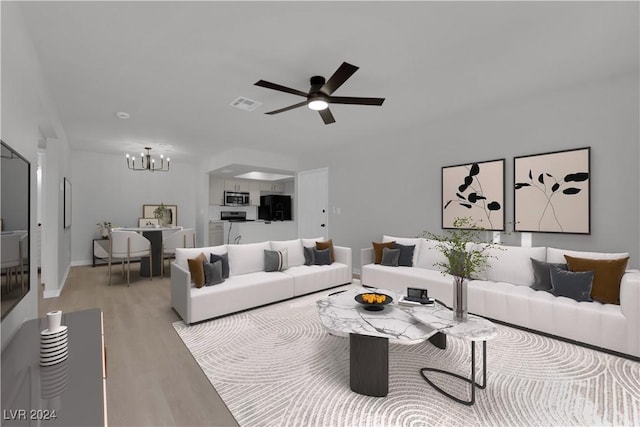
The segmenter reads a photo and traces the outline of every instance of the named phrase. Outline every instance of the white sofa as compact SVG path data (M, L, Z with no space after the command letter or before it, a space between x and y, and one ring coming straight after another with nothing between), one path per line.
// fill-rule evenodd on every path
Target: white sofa
M316 239L296 239L285 241L270 241L259 243L196 248L176 248L176 259L171 265L171 300L172 306L185 322L189 324L247 309L349 283L352 279L352 248L334 246L335 261L330 265L304 265L304 257L303 246L315 246ZM211 253L221 255L228 252L230 275L223 283L196 288L192 280L187 260L196 257L203 252L208 259ZM285 271L265 272L264 250L288 250L288 267Z
M502 246L502 250L492 249L487 269L485 280L471 280L468 285L468 306L469 312L499 321L630 356L640 357L640 270L627 270L622 279L620 287L620 305L595 302L582 302L529 288L534 282L534 272L530 258L553 263L565 263L565 255L582 258L603 259L616 259L626 257L628 253L604 253L572 251L554 248ZM430 297L434 297L451 307L453 277L442 274L434 264L446 261L432 240L383 236L383 242L395 241L399 244L416 245L412 267L393 267L374 264L373 248L361 249L361 280L363 285L391 289L405 293L408 286L426 288Z

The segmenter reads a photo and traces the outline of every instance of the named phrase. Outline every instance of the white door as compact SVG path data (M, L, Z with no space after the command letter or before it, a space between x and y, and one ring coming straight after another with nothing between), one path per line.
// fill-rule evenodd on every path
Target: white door
M301 238L313 238L322 237L327 239L329 235L328 212L328 168L324 168L315 170L305 171L298 173L297 186L297 196L298 203L297 207L298 217L298 236Z

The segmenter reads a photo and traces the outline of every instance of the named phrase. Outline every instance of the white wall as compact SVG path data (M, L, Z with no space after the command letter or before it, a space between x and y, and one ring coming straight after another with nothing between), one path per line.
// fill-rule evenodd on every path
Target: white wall
M16 2L0 2L1 24L1 84L2 88L0 134L3 141L22 154L31 164L31 201L30 230L32 241L37 231L37 184L36 173L38 142L43 134L42 129L48 129L47 133L55 133L58 137L57 150L63 154L68 148L64 131L50 98L33 45L26 32L24 23ZM24 298L2 322L1 345L3 349L24 321L37 317L38 310L37 285L37 270L36 263L32 262L30 278L30 290ZM53 260L52 264L59 265L58 252L68 244L65 232L59 227L51 231L49 239L55 249L45 254ZM67 169L66 163L63 158L58 170L60 174L52 179L61 181ZM53 285L57 285L61 275L56 267L50 270ZM36 259L36 245L32 243L30 256L32 260ZM58 195L57 190L50 198L55 199ZM44 215L49 215L45 210Z
M196 221L196 175L195 166L178 158L172 158L171 167L168 172L133 171L126 168L125 152L120 155L115 155L77 150L71 150L71 181L73 188L72 265L90 264L92 260L92 239L100 237L96 224L103 221L109 221L115 226L137 226L144 204L160 204L177 205L177 224L186 228L194 228ZM199 241L203 236L198 236Z
M302 161L304 169L328 166L330 170L330 207L341 207L341 215L330 214L331 234L337 244L354 248L354 268L359 269L359 249L369 246L384 235L415 236L426 230L441 233L441 166L502 158L506 158L506 220L513 221L513 157L559 150L591 146L591 235L533 233L533 245L597 251L631 252L629 265L637 267L640 253L640 217L639 213L640 179L638 168L639 148L639 75L635 74L566 90L543 94L496 107L462 113L438 122L424 122L411 129L390 129L389 133L355 144L314 153ZM520 232L502 239L507 244L519 244Z

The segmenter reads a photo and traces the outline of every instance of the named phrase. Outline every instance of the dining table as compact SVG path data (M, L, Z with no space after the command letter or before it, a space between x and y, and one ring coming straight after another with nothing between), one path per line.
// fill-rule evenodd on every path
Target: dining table
M149 257L141 257L140 276L144 277L159 276L161 275L161 267L163 260L163 247L162 242L163 236L163 232L175 232L181 230L183 227L128 227L120 228L120 230L129 231L134 231L140 233L151 242L152 263L150 262Z

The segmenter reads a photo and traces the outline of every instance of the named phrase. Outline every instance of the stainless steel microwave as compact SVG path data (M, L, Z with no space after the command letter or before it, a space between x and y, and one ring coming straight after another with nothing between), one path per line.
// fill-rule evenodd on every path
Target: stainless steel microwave
M250 192L240 192L224 191L224 206L246 206L250 205Z

